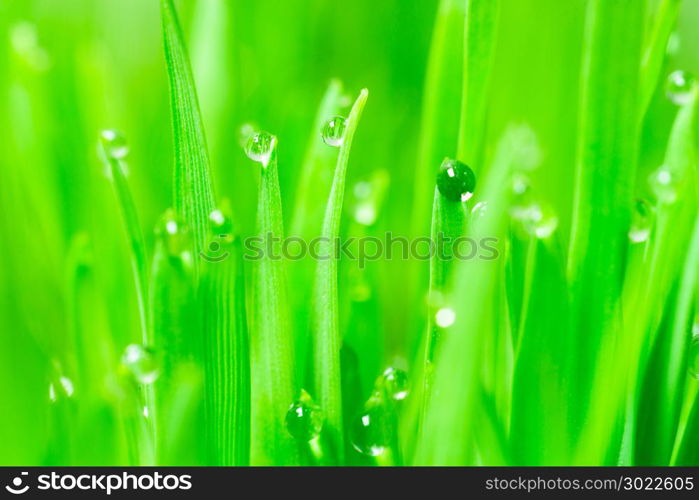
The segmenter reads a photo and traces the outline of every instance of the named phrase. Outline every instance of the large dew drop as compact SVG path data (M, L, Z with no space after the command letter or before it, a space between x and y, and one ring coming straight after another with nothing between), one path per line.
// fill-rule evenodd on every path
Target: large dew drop
M440 193L447 199L451 201L462 202L468 201L473 195L476 184L476 178L474 172L465 164L457 160L446 158L441 165L437 177L437 186Z
M137 344L132 344L127 346L124 353L121 358L122 364L126 367L137 382L143 384L150 384L156 381L160 373L160 366L159 359L156 352L150 348Z
M310 441L319 435L322 429L324 417L322 412L319 406L315 404L311 397L303 388L298 398L289 408L286 415L285 421L288 432L295 438L300 441Z
M696 82L693 76L686 72L681 70L678 70L671 73L668 77L665 89L667 97L675 104L680 106L689 104L692 100L694 92L696 88Z
M322 139L328 146L339 147L343 144L346 128L346 118L339 116L335 116L326 122L321 131Z
M357 417L351 422L350 429L350 437L353 447L362 454L375 457L383 454L390 445L391 439L391 427L390 416L382 395L378 394L374 394L368 401L363 409Z
M276 137L268 132L260 131L250 136L245 147L245 153L250 159L263 165L263 167L267 167L276 141Z
M671 204L675 202L677 198L676 181L676 176L667 165L662 165L652 173L649 178L649 184L658 201L667 204Z

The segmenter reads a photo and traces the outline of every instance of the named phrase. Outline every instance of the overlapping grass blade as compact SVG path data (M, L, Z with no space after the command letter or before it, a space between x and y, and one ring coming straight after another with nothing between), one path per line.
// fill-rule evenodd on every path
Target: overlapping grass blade
M200 251L208 235L208 216L214 208L214 198L209 169L209 159L203 125L191 68L178 18L172 0L161 0L161 8L165 53L170 87L171 107L175 153L174 184L174 203L176 211L192 229L195 253Z
M250 364L245 302L245 286L243 268L242 244L225 203L221 208L211 214L211 244L216 243L217 253L206 257L202 266L200 297L202 323L206 345L205 360L206 370L207 434L210 459L215 465L240 466L249 464L250 440Z
M340 223L345 186L345 178L352 144L369 92L363 88L354 104L347 119L346 128L338 157L333 181L324 216L321 235L329 243L322 255L328 257L319 260L316 267L313 294L313 314L314 376L316 396L326 416L325 431L336 447L338 458L342 461L344 442L342 416L340 353L342 340L339 328L338 309L338 265L335 246L340 233Z
M277 141L274 137L270 159L266 166L261 167L257 214L257 234L260 239L271 244L267 247L274 255L265 252L252 264L250 332L252 396L251 401L252 424L251 431L251 464L256 465L295 465L298 461L298 451L295 441L285 428L284 421L285 414L292 402L298 389L295 377L292 330L291 326L285 261L278 258L281 254L281 240L284 236L282 210L277 168Z
M635 177L638 140L639 92L638 77L640 65L644 4L633 0L614 1L592 0L588 6L583 49L583 66L581 76L580 121L572 227L568 264L568 273L572 298L573 328L571 338L576 343L568 352L575 353L570 376L579 382L574 388L576 396L568 398L575 407L570 413L577 421L572 422L572 432L578 432L586 416L591 395L591 383L598 357L599 345L604 334L619 329L621 325L618 303L621 291L632 195L632 182ZM617 422L615 416L607 422L612 426Z

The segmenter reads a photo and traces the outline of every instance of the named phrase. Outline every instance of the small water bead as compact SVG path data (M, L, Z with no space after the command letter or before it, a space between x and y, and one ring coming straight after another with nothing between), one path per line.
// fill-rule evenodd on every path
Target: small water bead
M437 177L437 186L441 194L447 199L451 201L467 202L473 195L476 184L476 180L474 172L465 164L457 160L446 158L441 165Z
M631 226L629 232L629 238L634 243L641 243L647 241L651 231L652 221L652 208L648 202L642 199L638 199L635 204L632 216Z
M406 398L409 392L408 378L407 373L403 370L391 367L388 367L383 373L381 377L381 384L386 396L395 400L402 400Z
M330 146L337 147L341 146L343 144L344 140L347 122L346 118L339 116L335 116L326 122L321 131L322 138L325 143Z
M489 205L487 201L482 201L475 204L471 211L472 216L475 217L484 217L488 212L488 207Z
M379 394L374 394L367 402L365 406L358 416L351 422L350 429L350 437L353 447L359 452L365 455L375 457L383 454L390 444L391 440L391 419L387 408L382 396Z
M172 209L168 209L161 218L155 229L155 233L159 243L163 245L167 255L181 259L187 263L191 262L192 244L192 240L191 233L187 225L177 215Z
M689 104L692 101L693 95L696 89L696 81L692 75L682 70L678 70L671 73L668 77L665 89L667 97L675 104L680 106Z
M238 131L238 137L241 148L245 149L247 144L249 140L255 133L259 129L256 125L252 123L246 122L241 125Z
M100 134L100 141L105 155L112 159L123 159L129 154L129 147L126 138L121 132L113 129L105 129Z
M250 136L245 147L245 153L250 159L261 164L264 168L267 166L275 145L276 137L268 132L260 131Z
M160 373L160 364L158 355L153 349L139 344L132 344L127 346L121 360L122 364L127 368L137 382L143 384L150 384L156 381Z
M358 182L354 185L352 192L354 199L352 207L354 219L358 223L365 226L370 226L374 224L378 217L380 208L383 202L386 190L389 183L389 173L384 169L379 169L373 173L369 179Z
M447 328L451 326L455 323L456 317L456 313L452 308L448 307L443 307L438 309L435 315L435 322L439 328Z
M658 201L662 203L671 204L675 202L677 197L676 184L675 176L671 170L667 165L662 165L652 173L649 178L649 183L652 190Z
M57 379L56 381L49 384L49 398L51 402L56 402L62 398L69 398L73 396L74 392L74 385L71 379L65 376L61 375Z
M546 205L535 203L531 203L526 205L513 207L511 211L512 217L520 222L527 233L540 239L545 239L549 237L554 233L558 226L558 218L551 208Z
M315 404L311 397L306 391L302 389L298 398L289 408L286 415L285 421L288 432L295 438L301 441L310 441L319 435L322 429L324 418L322 411L319 406Z

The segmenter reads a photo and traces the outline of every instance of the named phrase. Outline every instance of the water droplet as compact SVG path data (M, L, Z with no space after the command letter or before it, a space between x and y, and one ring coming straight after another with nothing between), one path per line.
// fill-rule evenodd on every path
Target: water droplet
M699 322L695 322L692 326L691 332L692 330L692 335L696 337L699 337Z
M168 256L180 259L186 264L191 263L192 251L192 243L191 234L189 228L177 215L172 209L168 209L161 218L155 228L155 232L158 243L162 245Z
M121 360L122 364L128 369L137 382L144 384L151 384L157 379L160 373L160 367L159 358L154 350L139 344L132 344L127 346Z
M391 428L390 415L382 396L379 394L374 394L367 402L365 406L358 416L351 421L350 432L350 437L353 447L360 453L370 456L378 456L382 454L390 444L391 440Z
M129 154L129 147L125 137L121 132L113 129L102 130L100 134L100 142L105 156L112 159L123 159Z
M690 74L682 70L678 70L671 73L668 77L665 89L667 97L675 104L680 106L689 104L692 101L693 95L696 89L696 83L694 77Z
M558 226L558 218L551 208L542 204L533 202L528 204L519 206L514 206L511 211L511 214L514 219L520 222L527 233L540 239L545 239L549 237L554 233Z
M652 173L649 178L649 183L658 201L663 203L670 204L675 203L677 196L675 175L667 165L662 165Z
M261 164L266 168L275 146L276 137L268 132L260 131L249 137L245 149L246 155L252 160Z
M472 216L475 217L484 217L488 211L489 210L488 205L489 205L487 201L482 201L475 204L471 211Z
M382 387L386 396L395 400L402 400L406 398L409 392L408 381L408 377L405 371L392 367L388 367L383 373L380 379Z
M453 325L456 319L456 313L452 308L448 307L442 307L438 309L435 315L435 321L437 325L441 328L447 328Z
M322 429L324 418L322 411L319 406L315 404L311 397L306 391L302 389L298 398L289 408L286 415L285 421L288 432L295 438L301 441L310 441L319 435Z
M694 335L691 341L689 353L689 369L690 373L695 379L699 379L699 336Z
M69 398L73 396L74 392L74 386L72 380L65 376L62 375L57 377L57 380L49 384L49 398L51 402L56 402L62 398Z
M238 137L241 148L245 149L247 144L249 140L255 133L259 129L256 125L252 123L246 122L241 125L239 129L239 133Z
M338 147L342 145L346 129L346 119L341 116L335 116L326 122L322 129L321 133L323 141L329 146Z
M632 214L632 220L629 235L630 240L634 243L641 243L647 241L651 231L652 221L652 209L649 203L642 199L638 199L635 204L634 210Z
M441 164L437 178L437 186L441 194L447 199L451 201L459 201L464 202L470 199L473 195L476 183L475 173L465 164L461 162L447 158Z
M360 224L366 226L370 226L374 224L378 218L380 206L383 202L386 190L389 183L389 175L387 171L383 169L379 169L373 173L369 179L358 182L354 185L352 191L354 202L352 208L355 221Z

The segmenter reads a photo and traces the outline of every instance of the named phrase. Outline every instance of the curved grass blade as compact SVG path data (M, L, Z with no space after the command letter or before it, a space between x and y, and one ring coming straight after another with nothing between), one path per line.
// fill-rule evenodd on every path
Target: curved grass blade
M206 367L206 378L205 382L209 447L213 464L221 466L243 466L249 464L250 440L250 365L245 302L245 288L242 257L242 244L234 229L227 204L223 204L221 209L211 212L211 234L209 252L213 248L216 252L202 253L201 281L199 290L203 328L206 345L205 363Z
M178 18L172 0L161 0L161 8L165 54L169 79L175 151L174 186L174 205L177 212L192 229L195 252L200 252L208 235L208 216L214 208L214 198L210 174L209 159L204 130L191 68Z
M260 241L270 242L271 254L265 252L252 263L250 334L252 395L251 402L252 425L251 430L251 464L256 465L294 465L298 463L298 452L296 443L285 427L284 418L287 410L292 403L297 390L295 377L292 329L290 319L285 261L273 256L281 256L281 240L284 236L282 208L277 169L277 139L273 138L270 159L260 168L261 174L257 213L257 230Z
M368 96L368 89L362 89L347 118L345 133L338 157L333 181L327 204L321 232L321 236L329 243L322 254L330 258L319 259L316 267L313 294L314 371L315 390L318 400L326 416L325 431L331 438L337 449L338 459L342 461L344 442L344 433L342 413L340 353L342 342L339 328L338 311L338 264L334 246L339 236L340 223L345 185L345 178L353 139Z

